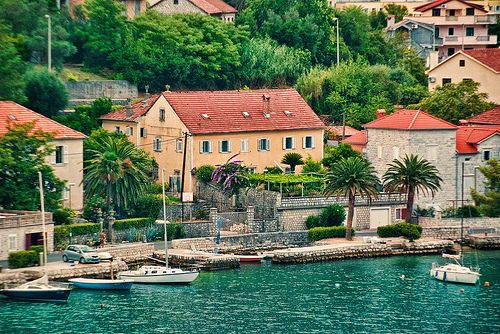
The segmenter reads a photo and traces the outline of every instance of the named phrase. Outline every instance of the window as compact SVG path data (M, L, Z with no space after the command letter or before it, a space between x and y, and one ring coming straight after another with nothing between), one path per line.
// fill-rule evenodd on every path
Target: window
M489 150L484 150L482 155L483 161L487 161L491 159L491 151Z
M313 136L305 136L303 140L303 148L309 149L314 148L314 140Z
M470 78L463 78L462 81L474 81Z
M437 8L433 8L435 9L432 9L432 16L440 16L441 14L441 10Z
M393 159L399 159L400 155L400 148L398 147L393 147Z
M449 28L448 29L448 36L453 36L454 34L454 29L455 28L451 27Z
M284 137L283 140L283 149L288 150L294 149L294 138L292 137Z
M449 12L449 16L455 16L456 14L456 10L454 9L450 9Z
M60 164L64 163L64 147L62 146L56 146L55 157L55 162L56 164Z
M179 4L179 0L173 0L173 3L174 5L178 5Z
M395 212L395 219L398 220L404 220L406 217L406 208L397 208Z
M165 120L165 108L164 110L163 108L159 110L159 121L164 122Z
M442 81L442 82L443 87L446 83L447 84L451 83L451 78L443 78Z
M242 153L245 152L249 152L249 146L248 139L242 139L241 142L240 150Z
M147 132L146 128L140 128L140 137L144 137L143 138L147 136Z
M455 48L448 48L447 53L448 56L452 56L455 52Z
M439 27L435 27L435 37L438 38L439 38L440 34L440 30Z
M133 128L131 127L127 127L126 130L126 135L128 136L132 136L133 134Z
M466 16L474 16L475 12L474 8L466 8Z
M120 127L118 126L115 127L115 132L120 133L121 131Z
M222 153L227 153L231 152L230 144L229 140L223 140L219 141L219 152Z
M261 151L269 151L270 149L270 140L265 138L258 140L258 150Z
M176 152L182 152L183 150L183 140L181 139L177 139L176 142Z
M153 150L158 152L162 150L161 146L162 142L161 144L161 139L160 137L156 137L153 142Z
M383 149L382 146L378 146L377 149L377 155L378 159L382 159L382 153Z
M10 234L8 237L8 245L9 251L16 251L17 249L17 235L15 234Z
M200 142L200 153L211 153L212 151L211 142L206 140Z
M459 60L459 66L461 67L465 67L465 60Z
M474 27L466 27L466 36L474 36Z

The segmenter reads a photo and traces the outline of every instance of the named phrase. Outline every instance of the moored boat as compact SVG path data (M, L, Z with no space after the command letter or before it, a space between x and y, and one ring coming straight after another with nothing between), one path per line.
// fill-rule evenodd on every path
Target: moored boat
M177 268L173 268L160 266L141 266L138 270L132 271L125 271L118 274L119 279L124 279L131 280L135 283L160 284L189 284L197 278L199 274L199 270L192 270L188 271Z
M264 256L262 255L235 255L239 257L241 263L242 262L261 262L264 258Z
M74 278L69 280L75 287L84 289L101 290L130 290L133 284L133 280L127 279L118 279L114 280L104 279L77 278L76 278Z
M45 274L44 276L36 280L26 283L14 288L8 288L0 290L0 293L6 297L11 299L27 301L33 301L66 302L71 292L71 287L66 287L51 285L48 282L48 276Z
M430 271L430 276L435 279L442 281L455 283L470 284L476 284L479 280L481 275L478 270L475 271L468 267L463 266L459 261L461 258L461 254L455 255L443 254L444 259L445 258L454 260L457 263L446 263L445 265L439 266L434 262Z

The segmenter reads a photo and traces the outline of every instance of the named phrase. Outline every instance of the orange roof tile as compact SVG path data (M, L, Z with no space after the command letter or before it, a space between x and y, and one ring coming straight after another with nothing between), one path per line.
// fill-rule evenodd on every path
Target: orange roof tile
M237 13L237 10L228 4L221 0L188 0L192 3L197 7L199 8L208 14L218 14Z
M342 142L352 144L362 145L366 145L367 141L366 130L363 130L343 140Z
M413 110L403 109L394 113L378 119L364 125L365 128L395 129L402 130L417 130L452 129L456 129L456 126L439 118L419 110Z
M413 12L424 12L436 7L447 3L451 1L458 1L469 6L480 10L484 12L487 12L481 5L461 0L437 0L422 5L414 8Z
M343 132L343 126L327 126L326 128L329 132L333 132L334 133L338 136L342 136ZM359 131L349 126L345 126L345 135L346 137L351 136L358 133Z
M482 141L495 134L500 134L500 126L488 128L479 126L461 126L457 128L456 139L456 149L457 153L462 154L472 154L478 152L477 145Z
M472 117L467 120L471 124L475 124L496 125L500 125L500 105L497 105L497 106L485 112L478 115Z
M136 121L140 117L146 114L162 94L155 94L143 100L132 104L132 112L131 116L127 116L127 107L122 108L101 116L100 119L105 120L127 121L132 122Z
M500 48L487 48L483 49L465 50L461 52L475 59L479 62L497 72L500 72Z
M53 134L55 139L82 139L86 137L85 135L81 133L33 111L23 106L11 101L0 101L0 136L7 134L9 125L33 122L35 123L33 131L37 131L39 130Z

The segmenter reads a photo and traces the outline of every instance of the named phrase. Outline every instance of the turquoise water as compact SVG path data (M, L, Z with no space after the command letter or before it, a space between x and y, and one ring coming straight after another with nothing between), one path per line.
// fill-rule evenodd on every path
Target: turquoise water
M246 265L239 269L202 274L191 286L163 286L135 285L129 293L95 292L74 289L67 304L26 303L0 300L0 333L302 333L500 333L500 251L478 252L478 260L483 272L483 281L490 281L491 287L456 285L434 281L427 276L432 262L441 260L439 256L408 256L352 260L288 266L276 265L266 262L260 265ZM475 261L475 252L468 257ZM407 276L403 281L401 275Z

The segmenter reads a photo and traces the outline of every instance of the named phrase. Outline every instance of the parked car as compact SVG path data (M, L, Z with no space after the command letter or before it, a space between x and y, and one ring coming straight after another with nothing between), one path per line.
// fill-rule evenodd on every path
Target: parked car
M68 245L64 251L62 257L63 262L67 262L71 260L80 262L81 263L100 263L100 258L96 250L86 245Z

